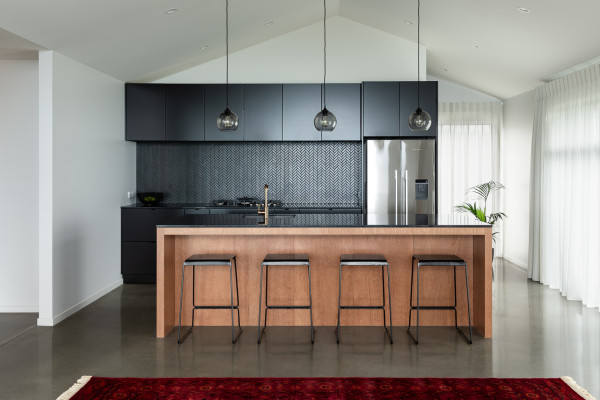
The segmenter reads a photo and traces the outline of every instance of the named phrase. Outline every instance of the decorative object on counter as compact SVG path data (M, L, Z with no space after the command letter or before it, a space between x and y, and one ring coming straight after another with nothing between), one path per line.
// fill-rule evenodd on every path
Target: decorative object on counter
M417 27L418 31L417 50L418 59L417 68L418 72L417 93L417 101L418 107L414 112L410 114L408 121L409 126L412 131L427 131L431 126L432 120L430 115L425 111L421 109L420 104L420 0L418 0L418 22Z
M472 204L465 202L455 207L456 211L464 213L470 213L472 214L481 221L489 224L493 226L496 222L506 217L506 214L502 212L487 214L487 199L492 192L505 188L500 182L490 181L472 187L466 190L466 194L474 194L483 201L483 207L478 207L476 200ZM493 232L492 239L495 243L495 237L498 232Z
M218 116L217 121L217 126L220 131L229 130L237 130L239 123L238 116L234 112L230 110L229 105L229 94L228 71L229 67L228 56L228 8L229 0L226 0L226 67L226 99L227 105L225 111Z
M164 196L164 193L160 192L138 192L137 195L138 198L144 205L149 206L156 205L161 202Z
M324 10L324 67L323 90L323 109L315 116L314 121L315 128L319 131L332 131L335 129L337 122L335 115L327 109L326 104L326 13L326 0L323 0Z

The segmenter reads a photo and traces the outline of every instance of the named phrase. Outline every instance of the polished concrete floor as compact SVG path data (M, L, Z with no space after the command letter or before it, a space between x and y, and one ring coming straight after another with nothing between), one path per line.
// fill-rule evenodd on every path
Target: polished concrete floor
M256 344L256 327L245 327L238 343L232 346L229 328L197 328L180 347L176 344L176 331L165 339L155 339L155 298L153 285L127 285L120 287L78 313L54 327L34 327L0 346L0 399L54 399L83 375L125 377L218 376L345 376L428 377L555 377L569 375L600 400L600 314L597 309L587 309L579 302L567 301L556 291L527 280L525 272L508 263L497 260L494 286L493 340L476 336L471 346L451 328L427 328L422 330L420 345L412 344L403 327L394 328L395 344L389 345L382 328L372 327L343 328L341 344L336 344L333 327L317 327L314 346L310 344L308 328L269 327L261 345ZM2 325L11 325L9 317L3 316Z

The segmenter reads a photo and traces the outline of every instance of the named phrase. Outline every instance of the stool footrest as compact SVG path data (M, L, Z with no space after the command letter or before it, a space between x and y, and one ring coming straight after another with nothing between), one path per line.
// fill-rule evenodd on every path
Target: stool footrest
M222 305L224 306L193 306L193 309L234 309L236 310L240 307L236 305L232 306L228 306Z
M415 306L411 306L411 309L416 310L416 309L425 310L456 310L456 307L454 306L418 306L420 307Z
M304 306L272 306L270 305L265 307L268 309L309 309L312 307L308 305Z
M339 306L340 309L385 309L385 306Z

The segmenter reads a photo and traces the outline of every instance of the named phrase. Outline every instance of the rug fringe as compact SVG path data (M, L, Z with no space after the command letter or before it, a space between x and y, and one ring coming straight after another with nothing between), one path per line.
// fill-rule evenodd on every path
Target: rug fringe
M93 376L83 376L66 391L57 398L56 400L68 400L72 398L92 377Z
M584 399L587 400L596 400L593 396L575 382L574 379L568 376L562 376L561 379L578 394Z

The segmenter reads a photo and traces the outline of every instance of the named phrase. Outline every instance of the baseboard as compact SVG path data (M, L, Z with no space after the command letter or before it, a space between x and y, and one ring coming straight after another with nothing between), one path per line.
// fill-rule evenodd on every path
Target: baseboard
M527 263L524 263L519 260L514 259L510 257L504 256L502 258L508 261L516 266L521 269L525 271L529 270L528 269Z
M37 305L31 305L29 306L0 306L0 313L38 313L39 311L39 306Z
M118 279L118 280L110 284L95 294L70 308L66 310L60 314L52 318L38 318L37 323L38 326L54 326L70 316L74 314L113 290L117 288L123 284L123 279Z

